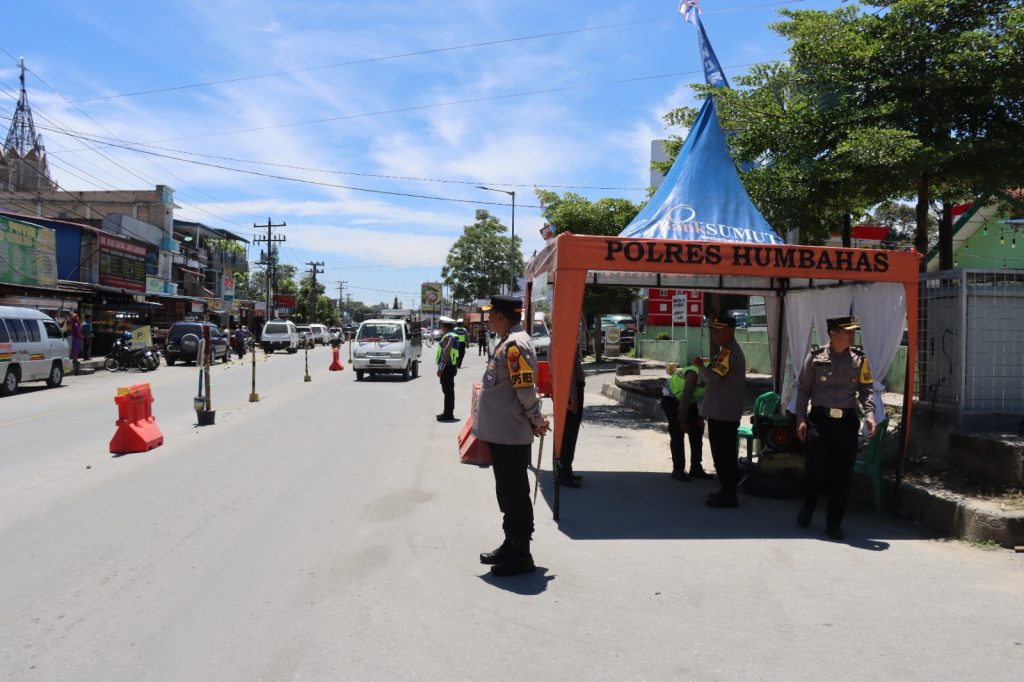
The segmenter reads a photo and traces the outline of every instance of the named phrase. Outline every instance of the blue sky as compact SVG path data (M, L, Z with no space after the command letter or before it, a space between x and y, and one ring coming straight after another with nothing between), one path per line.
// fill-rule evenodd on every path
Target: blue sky
M669 133L660 119L667 110L694 102L688 85L702 79L694 29L676 13L677 0L614 1L448 0L441 2L329 2L213 0L158 2L34 0L6 7L0 58L0 123L6 129L18 89L16 59L25 56L29 98L50 159L51 174L64 189L142 189L165 183L176 189L177 216L252 236L252 223L286 222L283 256L287 262L325 261L325 282L348 281L346 292L367 303L417 300L420 282L438 281L446 253L480 207L510 223L509 196L475 189L477 184L517 191L516 233L524 238L524 256L541 247L541 216L532 187L570 186L590 199L616 195L640 201L649 182L649 141ZM784 58L785 43L768 28L780 8L831 9L838 1L703 0L703 22L728 76L735 77L747 64ZM355 188L439 197L460 201L442 201L359 191ZM151 150L167 156L161 158L103 144L100 140ZM298 181L262 177L230 169L282 176Z

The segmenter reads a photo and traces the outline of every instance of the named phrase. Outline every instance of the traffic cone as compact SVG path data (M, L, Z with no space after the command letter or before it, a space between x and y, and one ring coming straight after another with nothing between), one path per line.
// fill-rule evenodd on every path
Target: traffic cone
M336 345L332 350L332 362L329 367L329 371L340 371L344 369L344 365L340 362L339 353L339 349Z

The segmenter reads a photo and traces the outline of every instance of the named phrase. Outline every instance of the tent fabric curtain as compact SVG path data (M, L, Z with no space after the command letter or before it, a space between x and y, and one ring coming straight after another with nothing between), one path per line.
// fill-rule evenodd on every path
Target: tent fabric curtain
M853 288L848 286L817 290L812 292L814 323L818 345L824 346L829 343L827 328L827 318L850 315L853 302ZM797 362L802 362L802 355Z
M786 316L785 320L789 361L784 384L783 397L788 411L795 413L796 395L794 388L796 371L806 356L811 344L811 330L815 315L814 297L821 292L809 290L788 293L786 297Z
M874 396L876 424L884 418L884 407L881 394L884 389L882 381L890 369L902 340L906 311L906 293L903 285L896 283L879 283L852 286L854 311L861 328L861 339L874 379Z

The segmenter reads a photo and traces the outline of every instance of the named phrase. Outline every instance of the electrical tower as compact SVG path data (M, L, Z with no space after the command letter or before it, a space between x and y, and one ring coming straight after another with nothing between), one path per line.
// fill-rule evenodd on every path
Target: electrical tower
M267 243L267 250L266 261L267 265L266 280L266 313L265 322L270 322L270 311L273 304L272 299L272 282L276 275L276 263L279 258L273 258L273 252L274 244L286 241L286 236L282 235L273 235L273 228L285 227L287 223L273 224L269 217L266 225L258 225L254 223L253 227L257 229L266 228L267 233L266 237L258 236L254 238L254 243Z
M305 263L311 267L312 282L310 298L310 313L308 323L312 324L316 322L316 307L318 296L318 292L316 282L318 274L323 274L324 270L319 268L325 264L321 261L314 261Z
M343 292L347 281L336 281L339 291L339 299L338 303L339 307L339 313L341 317L341 322L343 326L344 323L344 314L345 310L344 305L344 296Z

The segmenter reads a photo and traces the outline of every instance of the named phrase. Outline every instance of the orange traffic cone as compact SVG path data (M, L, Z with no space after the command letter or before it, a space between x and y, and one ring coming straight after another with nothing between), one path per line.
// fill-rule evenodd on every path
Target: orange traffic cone
M332 362L329 368L330 371L340 371L344 369L344 365L340 362L339 353L339 349L336 345L332 350Z

